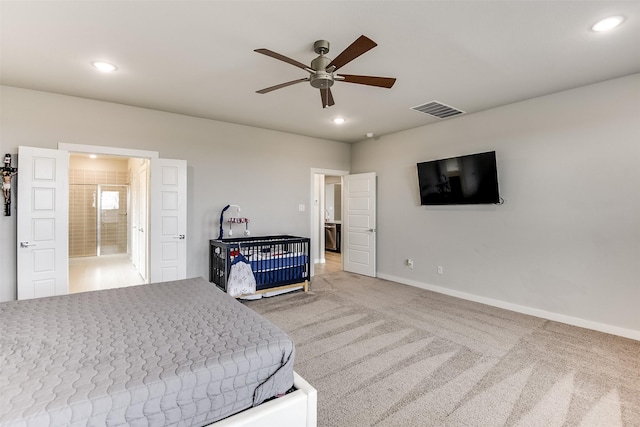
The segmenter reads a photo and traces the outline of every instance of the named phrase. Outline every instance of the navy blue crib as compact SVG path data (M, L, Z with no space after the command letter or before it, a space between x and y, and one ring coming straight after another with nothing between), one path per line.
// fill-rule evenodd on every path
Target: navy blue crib
M272 236L232 238L217 240L210 240L209 267L209 281L215 284L226 292L228 278L232 261L240 253L249 261L256 280L257 293L261 293L301 286L307 291L310 274L310 238L285 235Z

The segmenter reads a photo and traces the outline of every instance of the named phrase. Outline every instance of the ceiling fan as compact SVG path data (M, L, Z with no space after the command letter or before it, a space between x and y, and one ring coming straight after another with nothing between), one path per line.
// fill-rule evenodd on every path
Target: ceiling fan
M335 81L341 81L385 88L390 88L395 84L396 78L344 74L334 73L340 68L378 45L366 36L362 35L357 39L333 60L325 56L329 51L329 42L325 40L319 40L314 43L314 52L320 55L312 61L310 66L307 65L265 48L255 49L254 51L288 63L311 73L309 77L283 83L256 91L258 93L263 94L301 82L310 82L311 86L320 90L323 109L335 104L330 88L332 87Z

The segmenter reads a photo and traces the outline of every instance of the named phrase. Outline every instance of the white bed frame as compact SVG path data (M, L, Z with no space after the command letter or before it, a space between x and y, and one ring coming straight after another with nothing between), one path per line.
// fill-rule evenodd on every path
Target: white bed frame
M284 396L269 401L212 424L211 427L317 427L317 391L299 375L294 372L294 386L297 390Z

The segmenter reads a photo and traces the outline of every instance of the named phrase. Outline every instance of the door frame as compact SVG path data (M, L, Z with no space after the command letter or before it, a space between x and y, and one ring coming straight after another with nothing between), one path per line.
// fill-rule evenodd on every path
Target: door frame
M68 143L58 143L58 149L70 152L71 153L76 153L119 156L122 157L145 158L151 159L152 158L159 158L159 153L155 151L151 151L123 148L102 146Z
M323 220L322 222L324 207L324 176L345 176L351 173L347 170L338 170L319 168L311 168L310 173L310 197L309 202L310 232L309 236L313 243L314 239L319 243L317 245L312 243L310 257L310 277L314 276L314 264L316 259L318 259L320 249L324 250L324 234L320 232L323 227ZM316 185L316 175L322 175L322 185ZM344 191L342 197L344 201ZM340 253L341 258L342 260L342 253Z
M159 159L159 153L155 151L151 151L123 148L92 145L68 143L58 143L58 150L63 150L70 153L90 154L116 156L130 158L148 159L150 161ZM150 258L148 262L145 262L145 272L141 272L146 282L149 283L149 270ZM150 198L150 192L147 190L147 198ZM142 242L144 244L148 247L148 243ZM147 203L148 207L150 205L148 201ZM140 268L139 264L136 268ZM146 252L148 257L148 250ZM148 186L150 184L148 180Z

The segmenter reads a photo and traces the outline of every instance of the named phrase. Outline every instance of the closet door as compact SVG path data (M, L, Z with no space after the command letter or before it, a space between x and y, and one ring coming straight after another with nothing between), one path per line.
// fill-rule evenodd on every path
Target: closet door
M151 267L151 282L158 282L182 279L186 278L187 246L187 164L185 160L163 159L151 159L151 210L150 215L151 243L150 247Z

